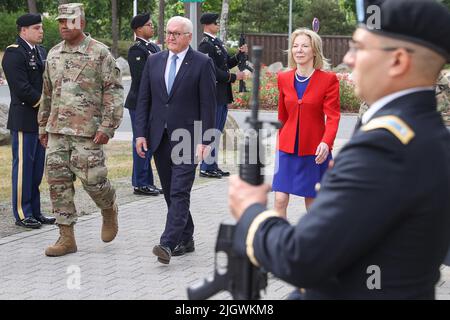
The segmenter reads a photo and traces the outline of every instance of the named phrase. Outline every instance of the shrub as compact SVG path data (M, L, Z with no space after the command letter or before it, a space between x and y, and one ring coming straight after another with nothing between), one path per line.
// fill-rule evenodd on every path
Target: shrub
M52 18L46 18L43 20L44 36L43 42L42 44L48 52L49 50L57 44L63 40L60 37L58 25L58 22Z
M361 101L355 94L353 81L350 78L348 73L336 73L340 84L340 100L341 112L358 113L361 105Z
M0 13L0 21L2 21L2 26L0 29L0 50L5 50L8 45L15 43L18 34L16 26L16 19L25 12L20 12L18 13ZM52 18L44 18L43 22L44 34L43 45L47 51L51 49L56 44L61 41L59 34L58 27L58 23Z
M15 14L0 12L0 21L2 21L2 26L0 29L0 50L5 50L7 46L14 43L17 36L16 21L17 18L24 13L13 13Z
M123 40L119 40L118 43L118 54L125 59L127 59L128 51L128 50L134 42L133 41ZM111 50L112 43L112 39L99 38L95 39L103 43L109 47Z

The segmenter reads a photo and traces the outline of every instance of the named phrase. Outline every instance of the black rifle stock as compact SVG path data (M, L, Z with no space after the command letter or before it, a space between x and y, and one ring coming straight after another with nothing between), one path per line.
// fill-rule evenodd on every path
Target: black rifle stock
M250 72L254 72L254 69L250 67L247 63L248 59L248 55L243 52L239 52L237 55L238 61L238 68L240 71L249 70ZM239 83L239 92L246 92L248 91L244 80L240 80ZM239 48L246 44L246 40L244 34L241 34L240 37L238 46Z
M187 291L189 300L202 300L210 297L223 290L230 292L233 298L237 300L255 300L260 298L260 291L266 288L267 284L267 273L261 269L254 266L247 257L238 256L234 251L232 247L235 228L235 224L224 222L220 224L215 250L215 269L213 278L205 279L202 283L189 287ZM261 170L263 166L260 157L261 145L259 139L259 129L263 127L263 122L258 120L260 72L260 64L262 53L262 48L254 46L253 49L255 66L251 105L252 109L251 116L245 120L249 123L252 130L250 136L245 136L244 145L241 152L242 159L239 168L239 176L245 181L253 185L259 185L263 183L264 179ZM219 252L225 253L227 257L227 265L223 267L218 265L217 256ZM256 142L257 150L255 158L255 152L251 152L251 144L255 145ZM277 126L278 122L272 124Z

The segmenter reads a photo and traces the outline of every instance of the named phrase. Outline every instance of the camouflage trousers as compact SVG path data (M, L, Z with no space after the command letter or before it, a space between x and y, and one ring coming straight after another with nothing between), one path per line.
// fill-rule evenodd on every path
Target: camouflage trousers
M99 208L104 209L111 208L115 201L116 196L115 191L107 177L107 169L105 165L105 155L103 151L103 146L94 143L91 138L73 136L56 134L49 134L48 145L46 159L46 174L50 192L51 201L57 224L68 225L77 222L77 215L74 200L75 189L74 188L74 183L76 176L82 183L83 187Z

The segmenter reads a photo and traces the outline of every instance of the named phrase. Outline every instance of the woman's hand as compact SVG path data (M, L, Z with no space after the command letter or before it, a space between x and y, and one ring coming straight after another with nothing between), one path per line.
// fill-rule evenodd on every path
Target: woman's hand
M322 164L327 158L329 154L329 148L327 144L323 142L321 142L318 146L315 154L316 156L315 160L316 164Z

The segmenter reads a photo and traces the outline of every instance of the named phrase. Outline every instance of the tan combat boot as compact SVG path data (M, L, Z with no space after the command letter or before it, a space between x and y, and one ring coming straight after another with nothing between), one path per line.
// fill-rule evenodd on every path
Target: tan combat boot
M74 235L74 226L73 224L69 226L65 225L58 225L60 232L60 236L54 245L47 248L45 252L46 255L51 257L62 256L67 254L76 252L77 248Z
M107 242L111 242L116 237L118 230L118 208L116 203L114 203L114 205L110 208L106 209L102 209L101 212L103 217L103 221L101 233L101 237L102 241Z

